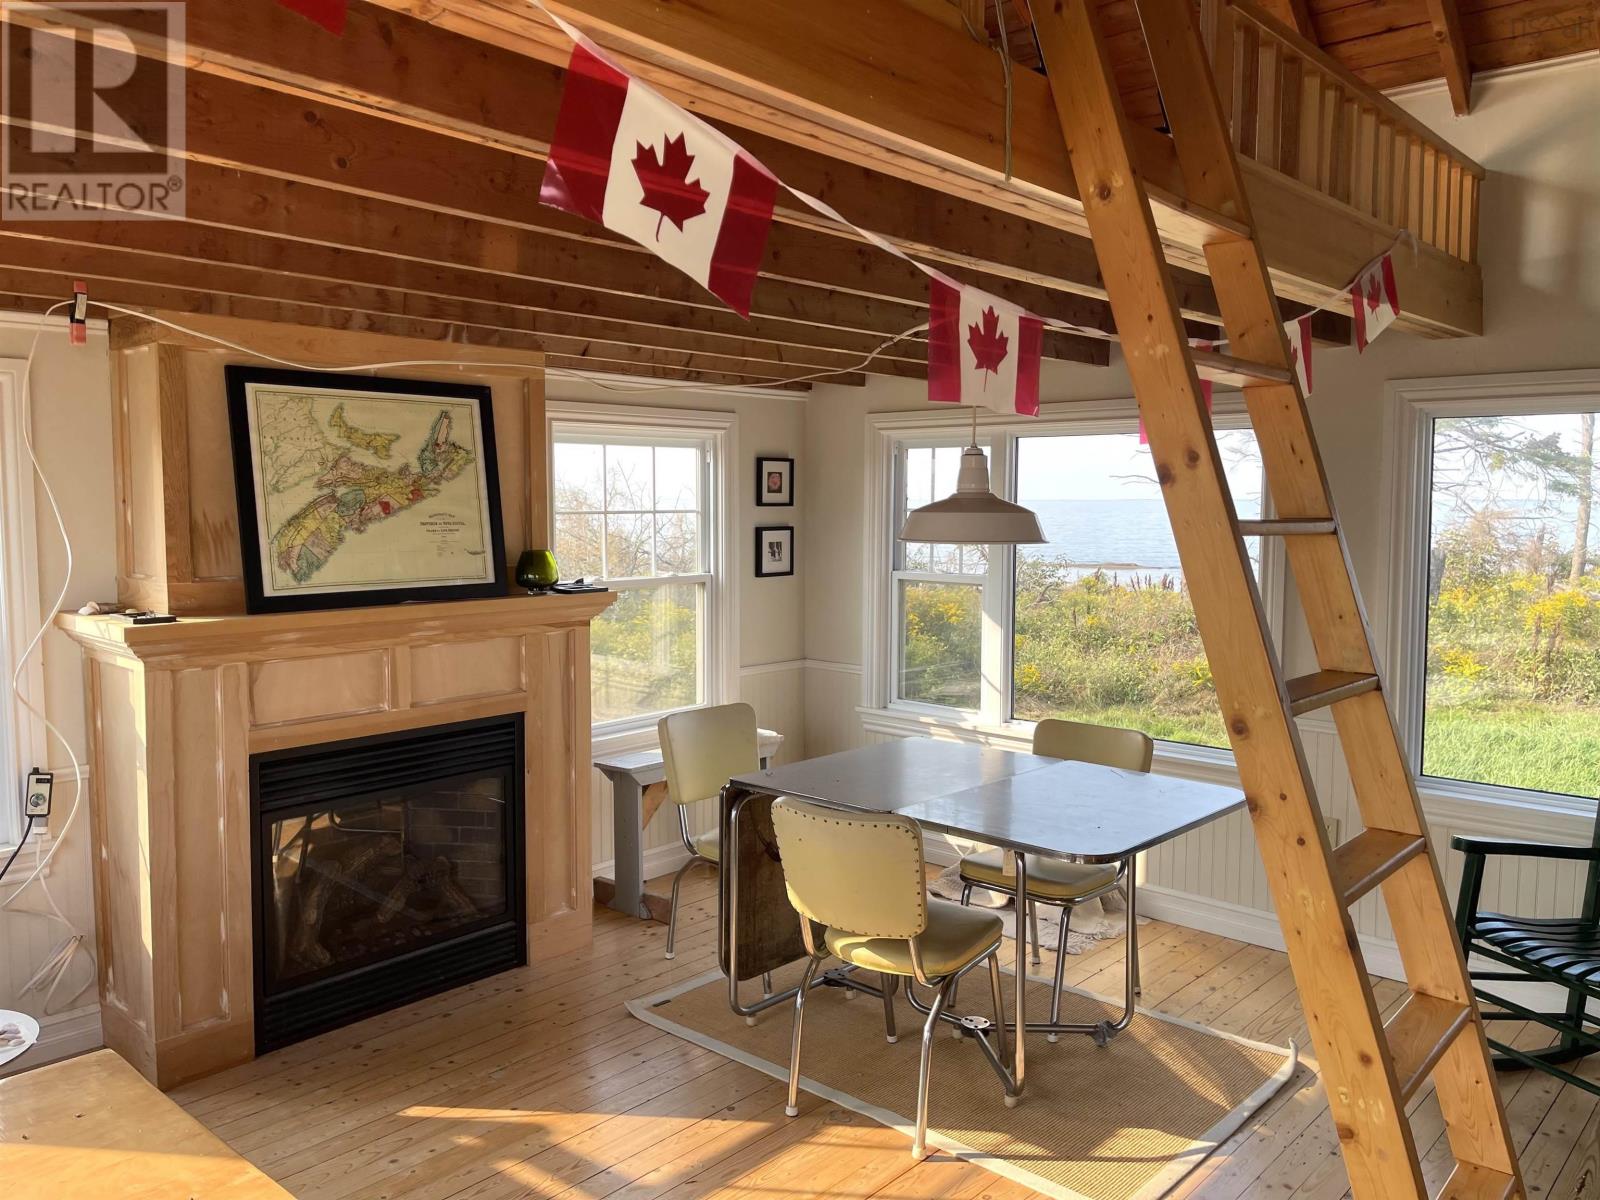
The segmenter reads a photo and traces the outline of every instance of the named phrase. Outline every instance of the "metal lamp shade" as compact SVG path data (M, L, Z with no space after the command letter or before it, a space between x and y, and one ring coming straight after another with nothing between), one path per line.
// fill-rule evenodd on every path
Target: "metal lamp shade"
M963 451L955 495L916 509L908 514L899 535L901 541L949 544L1041 544L1046 542L1036 515L1030 510L997 497L990 489L987 460L981 448L969 447Z

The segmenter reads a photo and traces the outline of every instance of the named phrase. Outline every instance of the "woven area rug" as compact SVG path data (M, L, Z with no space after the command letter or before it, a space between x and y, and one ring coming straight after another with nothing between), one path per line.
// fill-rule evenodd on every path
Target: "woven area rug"
M1028 1039L1026 1096L1015 1110L1004 1106L1001 1085L976 1044L941 1033L934 1045L929 1144L1061 1200L1156 1200L1248 1121L1296 1072L1296 1050L1250 1042L1154 1013L1142 1013L1104 1049L1085 1036L1065 1036L1055 1045L1035 1034ZM802 1063L802 1088L903 1132L909 1140L913 1127L922 1017L897 995L898 1044L887 1044L879 997L826 987L808 999ZM786 1081L792 1010L786 1006L767 1011L752 1028L728 1009L725 977L714 971L668 991L628 1003L629 1012L645 1022ZM1118 1010L1108 1002L1076 991L1064 998L1064 1020L1092 1022ZM987 1013L987 979L973 975L963 987L959 1009ZM1030 980L1030 1015L1048 1013L1049 985ZM779 986L792 986L799 974L793 969L776 977Z

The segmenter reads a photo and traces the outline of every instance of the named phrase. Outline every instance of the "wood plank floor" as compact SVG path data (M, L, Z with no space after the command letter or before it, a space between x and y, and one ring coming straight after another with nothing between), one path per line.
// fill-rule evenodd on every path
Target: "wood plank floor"
M847 1110L802 1094L800 1117L784 1118L782 1084L632 1020L621 1003L704 973L715 965L715 894L709 876L687 881L676 960L663 959L665 929L599 909L592 950L557 963L510 972L296 1046L183 1087L172 1094L188 1111L302 1200L509 1200L527 1196L623 1200L829 1196L887 1200L1013 1200L1033 1193L969 1163L937 1158L914 1165L905 1138ZM1154 922L1142 927L1145 1005L1237 1034L1282 1044L1292 1037L1309 1057L1308 1040L1285 955L1196 930ZM1309 1070L1255 1120L1171 1194L1217 1200L1256 1197L1337 1200L1349 1192L1322 1088ZM1531 1197L1592 1200L1600 1191L1600 1100L1585 1092L1526 1071L1501 1078ZM1452 1165L1431 1088L1412 1102L1413 1123L1434 1190ZM1120 941L1068 960L1068 982L1109 994L1120 987ZM1379 1004L1392 1009L1402 994L1401 984L1378 981ZM1515 1026L1518 1044L1537 1044L1527 1029Z

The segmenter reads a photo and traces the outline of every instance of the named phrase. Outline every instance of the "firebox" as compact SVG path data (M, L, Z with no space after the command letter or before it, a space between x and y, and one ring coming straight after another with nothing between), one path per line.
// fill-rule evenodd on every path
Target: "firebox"
M255 1039L258 1054L526 962L523 922L523 716L518 714L255 755L251 760L254 895Z

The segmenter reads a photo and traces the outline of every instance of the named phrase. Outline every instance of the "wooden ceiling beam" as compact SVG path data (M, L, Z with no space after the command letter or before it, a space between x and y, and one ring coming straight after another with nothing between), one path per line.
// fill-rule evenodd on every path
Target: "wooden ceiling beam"
M1468 58L1459 7L1456 0L1426 0L1428 15L1442 64L1442 70L1456 115L1463 116L1470 112L1472 71Z
M357 248L283 239L267 233L211 228L193 222L104 220L0 225L0 246L52 242L68 247L95 247L108 255L129 251L182 263L217 264L223 269L244 267L330 286L357 285L421 297L480 303L493 308L507 328L546 327L557 333L581 328L591 336L615 339L621 330L643 345L651 341L650 331L703 338L707 344L739 348L750 343L791 361L831 362L842 356L857 360L883 343L882 334L850 332L768 320L742 321L724 309L684 310L681 305L549 285L512 276L464 269L447 263L388 257ZM925 363L925 344L910 338L884 352L886 358ZM917 320L909 309L893 325L897 333ZM18 257L0 251L0 260Z
M575 264L569 278L597 273L630 278L642 273L707 302L707 294L646 250L582 220L538 205L538 161L333 105L217 77L191 73L186 77L187 135L181 154L190 161L322 187L367 199L393 201L422 211L467 218L569 243ZM866 246L792 227L774 231L766 260L772 279L829 291L814 303L819 310L832 309L839 296L894 302L924 310L911 324L924 320L928 280L916 269ZM980 277L977 283L1042 315L1085 324L1108 320L1103 302L1009 279ZM1103 364L1105 351L1093 341L1056 334L1047 339L1047 356Z
M564 69L371 6L355 4L342 37L308 40L298 17L276 5L239 5L231 0L190 0L186 14L187 55L181 59L191 71L274 90L453 138L469 147L487 148L532 159L523 175L541 176L563 87ZM1104 292L1093 250L1082 239L1063 239L1046 228L914 183L796 147L777 139L736 131L743 144L786 181L826 200L864 226L931 262L1071 296L1103 301ZM819 253L882 261L888 257L791 197L780 193L777 222L836 244L824 251L802 234L788 244L776 230L765 274L786 279L784 262L809 261ZM1180 273L1181 302L1196 319L1214 319L1218 309L1208 279L1194 271ZM1106 318L1103 306L1072 305L1057 299L1045 314L1096 327ZM172 48L149 41L132 22L126 30L142 52L169 56ZM567 217L562 229L605 236ZM851 286L831 275L815 280L828 286ZM39 11L6 10L15 20ZM999 293L995 281L974 280Z
M1282 21L1310 43L1320 46L1320 41L1315 26L1308 0L1262 0L1263 6L1273 15Z
M546 0L642 78L697 113L1084 236L1082 209L1045 77L1029 71L1013 72L1012 178L1006 181L1006 90L995 55L963 33L900 4L863 5L853 0L698 0L694 5L662 5L656 0ZM1393 230L1306 193L1299 182L1246 161L1246 185L1279 296L1314 304L1336 303L1355 271L1393 240ZM570 55L570 41L522 0L370 0L382 6L559 65ZM1406 268L1404 328L1432 335L1474 334L1482 331L1481 277L1477 267L1424 251ZM1185 189L1170 139L1149 129L1132 129L1135 164L1157 204L1157 221L1170 262L1202 271L1208 227L1186 211Z
M815 368L789 367L709 355L549 337L524 331L497 329L388 312L376 313L350 308L152 282L142 279L129 280L70 268L62 272L59 259L55 269L0 266L0 293L46 299L55 304L70 297L75 280L85 280L92 300L140 310L197 313L340 329L370 331L456 344L527 350L530 355L543 355L548 363L604 373L642 373L657 377L683 378L694 376L705 382L802 382ZM826 382L851 386L864 385L865 374L849 373L829 377Z
M89 223L88 236L107 225L141 226L149 231L141 241L151 245L171 243L161 252L112 247L102 240L79 241L21 232L0 233L0 264L24 269L68 271L84 278L159 285L220 294L308 304L377 316L409 317L486 331L498 330L535 336L547 351L575 357L609 353L615 348L691 353L720 367L783 375L829 371L925 378L925 345L922 362L884 355L863 366L866 353L780 345L756 340L708 336L693 330L602 323L565 314L545 314L478 301L369 285L330 274L309 275L240 263L235 256L247 243L243 236L215 239L209 253L184 254L182 250L206 248L183 237L191 229L171 223L109 222ZM337 263L354 266L353 256L344 254Z

